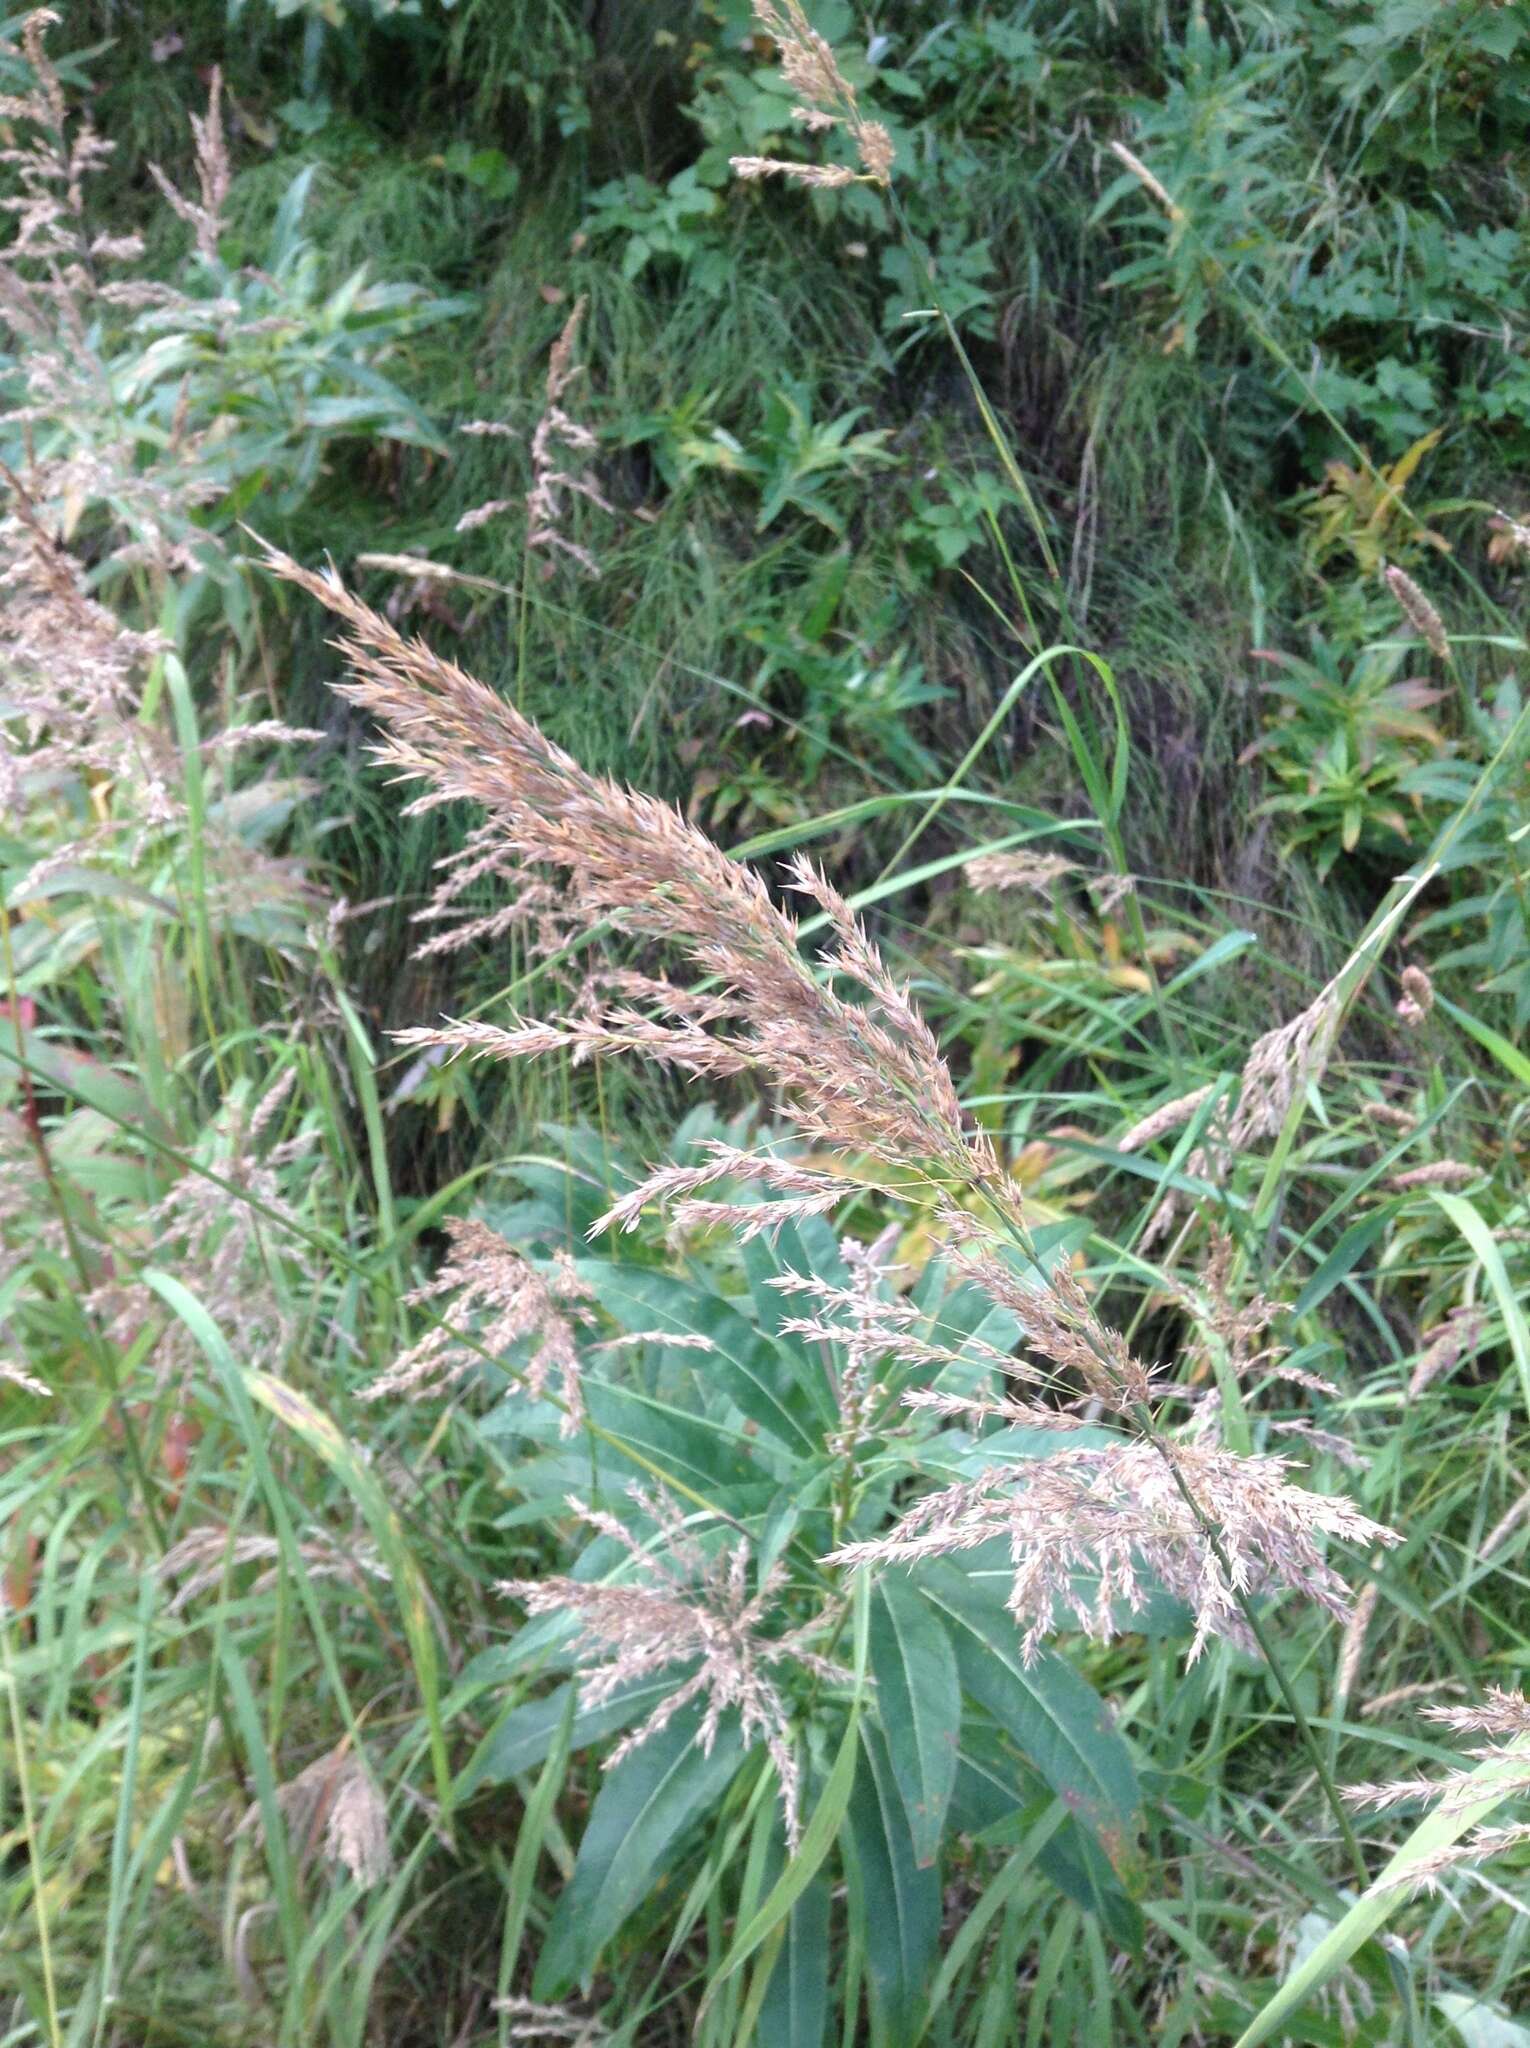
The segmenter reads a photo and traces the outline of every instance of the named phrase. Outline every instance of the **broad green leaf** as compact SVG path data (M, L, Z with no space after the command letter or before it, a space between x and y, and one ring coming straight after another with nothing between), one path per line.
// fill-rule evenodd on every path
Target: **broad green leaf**
M579 1260L578 1272L592 1287L602 1307L628 1332L659 1332L675 1338L704 1340L709 1349L686 1353L696 1372L724 1390L744 1415L797 1455L816 1448L816 1440L797 1410L801 1401L778 1349L727 1302L670 1275L652 1269L607 1261Z
M862 1756L848 1812L855 1931L865 1951L872 2006L874 2040L888 2048L909 2048L919 2037L925 1990L939 1942L942 1890L936 1870L918 1865L903 1802L883 1737L871 1724L862 1724Z
M925 1868L936 1862L955 1781L961 1721L961 1693L955 1653L941 1617L906 1578L891 1573L879 1583L871 1606L870 1653L880 1719L905 1808L917 1863Z
M1436 996L1439 1007L1498 1060L1515 1079L1530 1085L1530 1058L1500 1034L1468 1012L1444 998Z
M1049 1811L1056 1818L1036 1847L1036 1863L1048 1881L1081 1908L1095 1915L1108 1935L1124 1950L1140 1951L1144 1916L1133 1898L1128 1894L1094 1835L1073 1816L992 1725L969 1718L964 1730L951 1816L952 1827L998 1849L1018 1845L1044 1824Z
M457 1782L459 1798L488 1785L508 1781L541 1763L551 1751L562 1729L570 1695L579 1681L570 1679L545 1695L511 1707L490 1729ZM621 1730L653 1710L678 1684L673 1670L628 1687L596 1707L576 1709L569 1730L568 1747L572 1753Z
M1350 1225L1308 1281L1291 1312L1293 1319L1299 1318L1315 1309L1348 1275L1375 1243L1395 1218L1395 1205L1390 1204Z
M831 1966L829 1946L831 1893L828 1883L819 1876L805 1888L788 1915L784 1937L765 1992L755 2039L759 2048L821 2048L828 2016Z
M957 1567L942 1559L920 1570L919 1583L950 1629L964 1690L998 1722L1070 1810L1098 1835L1113 1864L1128 1861L1141 1823L1140 1791L1130 1753L1095 1691L1062 1660L1045 1651L1028 1667L1022 1659L1019 1630L999 1599L976 1588Z
M686 1832L721 1798L745 1754L736 1722L723 1725L708 1756L696 1744L704 1708L696 1702L626 1758L605 1778L583 1835L572 1876L558 1900L537 1967L533 1995L540 2000L557 2000L590 1974L603 1948L653 1889L682 1846Z
M856 1774L857 1740L860 1717L858 1705L849 1714L838 1754L794 1853L759 1909L735 1935L732 1946L711 1981L702 2012L721 1986L773 1932L809 1886L834 1842L846 1812Z

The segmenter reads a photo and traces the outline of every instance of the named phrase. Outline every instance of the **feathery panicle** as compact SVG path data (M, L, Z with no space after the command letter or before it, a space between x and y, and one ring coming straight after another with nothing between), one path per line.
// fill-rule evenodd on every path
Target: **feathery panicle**
M575 340L588 302L582 296L575 304L549 355L545 408L533 432L530 451L534 481L524 500L527 523L526 546L532 550L560 553L595 578L601 570L591 550L571 539L564 530L567 496L582 497L613 517L616 512L592 478L568 462L567 457L583 458L599 447L594 431L573 418L563 405L564 395L581 370L572 361ZM515 508L517 500L495 498L461 515L456 525L459 532L472 530ZM494 421L472 421L460 430L468 436L513 438L513 429Z
M1008 1605L1022 1629L1024 1657L1033 1661L1063 1615L1095 1639L1108 1640L1148 1605L1154 1582L1187 1605L1196 1617L1191 1662L1215 1636L1252 1650L1255 1645L1236 1598L1293 1589L1342 1617L1348 1612L1347 1587L1324 1553L1326 1539L1383 1544L1397 1539L1341 1498L1326 1497L1287 1483L1288 1459L1243 1457L1211 1444L1124 1442L1099 1448L1065 1448L1018 1467L1000 1467L922 1498L887 1535L841 1548L831 1561L852 1566L901 1563L973 1549L997 1537L1008 1541L1014 1574ZM1225 1571L1184 1491L1216 1530L1229 1567Z
M217 260L219 238L223 229L223 211L231 184L231 170L224 140L221 105L222 70L215 66L211 74L207 112L204 116L190 115L200 196L195 202L185 197L156 163L148 166L151 178L179 218L193 229L199 256L210 265Z
M1479 1734L1490 1738L1466 1752L1476 1765L1499 1766L1484 1777L1465 1766L1434 1780L1412 1779L1348 1787L1345 1796L1358 1804L1383 1809L1412 1804L1429 1804L1439 1815L1458 1815L1469 1811L1489 1795L1498 1800L1530 1795L1530 1700L1520 1692L1490 1687L1483 1702L1474 1706L1425 1708L1425 1717L1458 1733ZM1399 1874L1391 1883L1413 1890L1433 1891L1450 1871L1477 1866L1510 1850L1530 1845L1530 1821L1495 1826L1477 1825L1459 1841L1439 1849Z
M1334 1710L1336 1716L1341 1717L1345 1706L1352 1694L1359 1674L1367 1636L1379 1597L1379 1588L1374 1579L1361 1590L1346 1624L1341 1640L1336 1677Z
M809 134L843 128L851 139L861 169L839 164L815 165L789 160L741 155L729 160L736 177L747 182L775 176L810 187L841 187L856 183L888 186L896 153L886 126L863 115L853 86L845 76L830 43L813 28L799 0L754 0L755 23L775 44L782 77L802 103L792 108L792 117Z
M392 1860L387 1831L386 1807L368 1769L346 1738L278 1790L276 1799L301 1865L306 1865L320 1848L327 1861L343 1870L363 1888L371 1888L391 1874ZM247 1811L240 1828L256 1827L261 1816L258 1802Z
M1344 1008L1337 980L1326 985L1304 1011L1256 1040L1243 1066L1237 1102L1213 1142L1194 1151L1185 1164L1187 1176L1220 1182L1238 1153L1277 1134L1296 1095L1324 1073ZM1142 1238L1146 1249L1165 1234L1178 1207L1178 1197L1172 1192L1159 1204Z
M644 1210L654 1203L674 1203L673 1220L676 1231L730 1224L741 1243L762 1235L773 1236L788 1222L824 1214L843 1200L846 1189L844 1180L717 1141L707 1142L705 1163L695 1166L680 1165L659 1169L617 1202L592 1226L592 1235L614 1227L626 1232L636 1229ZM696 1200L699 1190L730 1179L742 1181L779 1199L767 1201L723 1202Z
M973 855L963 863L963 871L974 888L986 892L1022 889L1044 894L1063 876L1080 872L1077 864L1059 855L1033 852L1027 849Z
M199 1147L200 1157L174 1180L148 1212L144 1263L196 1273L199 1299L249 1364L276 1367L288 1349L297 1314L284 1278L283 1247L273 1240L264 1219L280 1217L299 1231L303 1227L289 1200L290 1181L305 1169L320 1134L314 1123L302 1122L292 1134L271 1143L268 1132L296 1078L291 1068L257 1100L233 1092L213 1117ZM85 1299L108 1342L126 1349L156 1313L158 1299L141 1276L109 1268ZM191 1370L199 1354L192 1335L177 1319L161 1334L155 1350L155 1371L163 1384Z
M871 1004L853 1004L816 975L799 950L796 925L775 905L760 875L732 861L673 808L586 772L510 705L353 597L335 578L317 576L273 552L276 572L308 589L343 620L353 676L336 688L385 727L379 759L429 786L425 802L466 799L490 812L474 856L515 877L529 866L557 870L564 914L586 928L602 922L619 933L667 943L720 997L699 1026L666 982L659 1013L637 1021L629 1008L574 1025L521 1024L501 1037L479 1036L480 1027L453 1027L437 1036L448 1044L522 1055L569 1045L572 1030L591 1051L629 1047L701 1075L752 1073L781 1093L803 1138L830 1146L849 1163L869 1156L907 1170L939 1170L963 1180L996 1170L986 1138L967 1137L953 1083L932 1034L837 896L805 860L792 864L791 883L827 911L836 941L824 958L827 971L861 987Z
M472 1023L407 1034L410 1045L513 1056L632 1051L704 1078L750 1076L770 1088L815 1160L797 1164L765 1151L715 1146L702 1161L658 1170L620 1199L598 1227L631 1227L647 1204L672 1204L679 1227L727 1225L744 1237L832 1208L840 1195L896 1184L928 1201L961 1277L1020 1322L1024 1356L946 1348L886 1286L879 1250L848 1252L849 1286L793 1279L812 1311L787 1326L841 1358L835 1454L853 1458L895 1367L932 1381L959 1357L990 1369L997 1384L1031 1381L1060 1403L1059 1431L1084 1402L1107 1410L1124 1434L1108 1452L1063 1451L1022 1475L1004 1465L975 1486L914 1507L879 1556L941 1531L1016 1532L1016 1604L1033 1650L1058 1608L1036 1573L1063 1581L1091 1557L1129 1605L1137 1554L1197 1605L1201 1641L1215 1630L1243 1640L1238 1598L1275 1585L1301 1587L1337 1611L1342 1584L1319 1550L1319 1537L1387 1538L1349 1506L1287 1485L1282 1459L1241 1459L1206 1438L1174 1444L1153 1423L1154 1374L1102 1319L1069 1266L1045 1274L1031 1255L1019 1191L983 1130L970 1131L936 1038L837 890L803 857L788 864L787 886L819 907L830 936L816 972L800 951L798 929L754 872L732 861L675 810L587 773L511 706L360 603L338 583L273 554L273 566L340 616L352 674L338 689L383 726L380 759L427 787L421 803L473 800L489 813L469 858L475 873L551 874L569 930L605 929L663 947L690 979L651 965L610 976L582 1014L555 1022ZM671 1662L664 1641L703 1646L694 1601L622 1586L593 1590L559 1581L525 1598L597 1619L617 1653L600 1684ZM1305 1013L1255 1046L1235 1122L1245 1135L1275 1127L1298 1086L1322 1065L1337 1022L1337 993L1328 989ZM791 1768L771 1694L747 1694L746 1671L783 1653L738 1639L730 1668L751 1727L768 1730L778 1770ZM707 1628L751 1632L756 1616L740 1591L703 1600ZM686 1699L705 1687L700 1675L680 1689ZM727 1181L744 1194L708 1195Z
M570 1508L592 1529L613 1538L631 1558L637 1577L596 1583L562 1578L508 1582L500 1589L535 1614L566 1613L577 1619L584 1639L605 1658L583 1671L580 1694L586 1707L599 1705L633 1682L678 1664L699 1660L695 1668L603 1761L608 1770L656 1734L694 1699L705 1703L696 1741L709 1754L724 1712L738 1710L745 1740L763 1743L776 1773L789 1844L794 1848L799 1834L799 1767L792 1743L789 1711L770 1673L785 1662L835 1683L848 1675L806 1647L806 1639L827 1627L828 1616L775 1638L762 1633L784 1575L777 1563L749 1593L752 1559L749 1541L708 1552L667 1497L633 1489L634 1502L656 1529L656 1548L645 1547L623 1520L571 1499Z
M163 1580L180 1579L167 1611L178 1615L204 1593L223 1584L229 1572L252 1563L265 1563L269 1568L255 1579L250 1590L255 1597L273 1590L282 1578L284 1546L277 1538L251 1533L233 1536L227 1527L214 1524L191 1530L168 1549L155 1569ZM386 1581L390 1573L373 1547L365 1544L343 1544L327 1532L319 1531L298 1541L296 1548L308 1577L343 1580L357 1590L365 1589L367 1579Z
M574 1323L590 1319L582 1305L592 1294L565 1253L556 1253L548 1270L542 1272L487 1225L474 1219L452 1218L445 1224L450 1250L434 1277L407 1297L406 1306L433 1308L444 1296L453 1295L452 1324L438 1322L363 1391L367 1401L400 1396L413 1401L445 1390L480 1363L485 1353L495 1358L526 1338L532 1340L531 1356L520 1377L530 1397L545 1398L549 1376L556 1371L563 1413L560 1427L564 1436L577 1432L583 1412L580 1365ZM462 1328L471 1322L476 1328L476 1344L465 1343Z

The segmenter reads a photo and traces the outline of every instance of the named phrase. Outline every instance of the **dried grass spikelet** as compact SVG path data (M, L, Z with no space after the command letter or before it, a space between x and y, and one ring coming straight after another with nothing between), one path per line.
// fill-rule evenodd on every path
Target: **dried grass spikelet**
M1390 1177L1386 1185L1399 1192L1436 1186L1452 1187L1466 1185L1482 1177L1483 1169L1464 1161L1446 1159L1428 1163L1400 1172Z
M1240 1456L1214 1445L1176 1441L1164 1452L1141 1440L1094 1448L1064 1448L1019 1468L1001 1466L921 1498L889 1535L845 1546L830 1561L852 1566L902 1563L969 1550L995 1539L1007 1540L1014 1574L1008 1604L1022 1630L1023 1655L1032 1662L1062 1613L1091 1638L1109 1640L1149 1605L1154 1582L1189 1607L1196 1619L1189 1660L1193 1662L1215 1636L1255 1650L1236 1595L1257 1597L1283 1589L1296 1591L1343 1618L1348 1612L1347 1585L1324 1555L1328 1539L1364 1544L1399 1540L1341 1498L1322 1496L1287 1482L1288 1459ZM1225 1570L1178 1481L1216 1529L1230 1570Z
M1237 1101L1210 1143L1197 1149L1185 1163L1186 1174L1219 1183L1240 1151L1277 1135L1296 1095L1324 1073L1344 1008L1338 979L1326 984L1315 999L1294 1018L1262 1035L1250 1050L1242 1070ZM1179 1198L1172 1190L1157 1207L1141 1240L1145 1250L1163 1236L1177 1211Z
M1112 140L1109 144L1110 151L1159 204L1174 223L1182 223L1186 217L1184 210L1145 163L1120 140Z
M646 1204L665 1202L707 1225L760 1230L762 1206L822 1214L837 1192L917 1195L953 1252L953 1271L1019 1320L1028 1355L993 1368L1036 1385L1068 1410L1096 1402L1128 1433L1106 1463L1052 1475L1060 1541L1063 1499L1095 1486L1109 1495L1151 1468L1177 1503L1157 1523L1161 1549L1183 1542L1176 1584L1208 1587L1198 1612L1203 1635L1224 1623L1223 1588L1299 1583L1310 1564L1314 1598L1335 1606L1338 1581L1301 1530L1386 1540L1346 1505L1274 1483L1286 1465L1163 1440L1152 1422L1155 1376L1099 1314L1072 1269L1032 1266L1021 1193L983 1130L970 1130L936 1037L837 891L800 855L787 865L787 885L819 906L829 935L817 969L802 954L797 926L754 872L731 860L677 811L584 771L514 708L359 602L333 577L316 576L273 552L275 571L309 591L341 619L352 674L338 689L380 722L380 759L427 787L424 802L475 801L489 814L475 854L511 878L551 871L573 929L605 928L663 950L665 970L641 973L616 991L631 999L564 1020L455 1025L409 1034L409 1042L512 1058L560 1048L578 1054L635 1052L703 1079L747 1075L772 1092L799 1139L819 1157L809 1166L738 1148L654 1173L593 1227L631 1223ZM878 1286L857 1284L812 1306L864 1349L840 1424L844 1448L862 1427L861 1393L877 1384L873 1350L938 1371L958 1355L908 1329ZM1299 1018L1268 1037L1245 1079L1250 1129L1325 1055L1338 1012L1328 991ZM1240 1557L1209 1577L1224 1515ZM720 1179L742 1183L744 1199L716 1198ZM1260 1548L1251 1517L1268 1514L1269 1543Z
M1379 1596L1379 1585L1373 1580L1363 1587L1345 1626L1340 1646L1335 1687L1335 1713L1340 1716L1358 1678L1366 1641Z
M582 1305L592 1294L565 1253L556 1253L547 1270L539 1270L489 1226L473 1218L451 1218L445 1224L450 1251L433 1278L406 1297L406 1306L435 1308L444 1296L453 1296L452 1325L439 1321L363 1390L362 1398L372 1401L399 1396L413 1401L445 1390L482 1361L485 1352L494 1358L529 1337L533 1348L520 1377L529 1397L544 1398L550 1374L557 1374L562 1406L561 1433L576 1433L584 1411L575 1324L590 1319ZM463 1327L475 1325L476 1343L464 1342Z
M102 566L192 570L220 543L191 515L224 488L197 460L205 435L183 436L181 420L150 464L124 425L120 392L102 355L102 335L113 332L123 315L187 310L193 303L174 286L130 274L124 269L143 254L142 238L98 229L88 203L93 180L109 167L115 147L72 111L45 39L60 16L43 8L23 17L19 51L6 33L0 44L10 70L34 81L25 93L0 95L0 116L7 123L0 158L10 174L1 209L14 228L0 254L0 327L16 369L0 424L20 435L27 448L27 486L66 536L88 504L107 508L106 539L93 535ZM199 165L209 170L221 155L216 89L207 120L197 123ZM34 428L44 428L49 453L35 457ZM221 185L204 186L204 199L218 200L226 186L226 160Z
M281 1253L263 1219L282 1218L298 1233L304 1228L288 1197L289 1180L304 1167L321 1136L316 1122L304 1122L289 1136L272 1142L268 1133L296 1080L296 1068L291 1067L257 1100L235 1093L218 1109L199 1147L200 1158L177 1177L147 1212L146 1263L197 1274L198 1296L248 1363L273 1366L286 1354L297 1318L290 1290L283 1283ZM157 1297L137 1272L108 1273L85 1299L108 1343L126 1347L155 1315ZM176 1319L161 1334L153 1358L162 1385L190 1369L199 1354L192 1334ZM216 1170L217 1182L196 1169L199 1164ZM231 1187L249 1198L231 1199Z
M270 1567L252 1582L251 1591L256 1597L270 1591L280 1582L283 1546L277 1538L251 1533L234 1536L227 1527L214 1524L191 1530L168 1549L156 1565L156 1575L165 1580L180 1579L167 1612L178 1615L200 1595L223 1583L229 1571L253 1563L264 1563ZM390 1574L372 1545L343 1543L325 1530L300 1539L296 1547L308 1578L341 1579L357 1589L364 1589L368 1580L386 1580Z
M822 1614L805 1627L774 1637L762 1633L785 1573L779 1562L764 1574L753 1594L748 1590L752 1552L748 1540L708 1553L666 1496L633 1488L634 1503L654 1524L660 1550L647 1548L620 1518L571 1499L570 1508L588 1527L615 1540L631 1560L637 1577L600 1583L558 1578L506 1582L499 1590L522 1602L530 1614L567 1613L578 1620L584 1640L604 1658L581 1672L581 1699L586 1708L597 1706L633 1681L696 1659L696 1668L605 1756L603 1768L610 1770L658 1732L694 1699L705 1702L695 1741L709 1754L724 1712L738 1710L744 1739L762 1743L776 1772L788 1843L794 1848L799 1837L799 1768L792 1743L789 1711L770 1673L786 1661L835 1684L849 1675L807 1647L806 1638L824 1629L829 1617Z
M1492 537L1487 546L1488 559L1496 564L1511 560L1518 556L1530 555L1530 525L1499 510L1487 522Z
M1402 993L1395 1007L1395 1013L1400 1023L1414 1030L1422 1025L1434 1005L1434 990L1432 981L1426 971L1414 964L1403 968L1401 977Z
M599 447L592 429L573 418L563 404L565 393L582 371L573 361L574 343L588 303L586 297L578 298L550 352L545 385L545 406L532 435L530 451L534 481L523 502L527 521L526 544L529 550L561 554L576 563L587 574L598 579L600 568L591 550L571 539L564 530L568 497L581 497L614 518L616 512L593 479L575 465ZM463 514L457 522L457 532L471 531L516 508L520 500L495 498ZM514 438L514 430L498 422L480 420L467 423L459 431L471 437Z
M198 255L209 264L217 261L218 241L223 229L223 213L231 183L231 169L224 138L221 105L223 85L221 67L214 66L210 80L207 112L204 116L190 115L199 194L195 202L185 197L156 163L148 166L151 178L179 218L193 229Z
M1458 1305L1449 1311L1444 1322L1426 1332L1408 1383L1407 1398L1410 1403L1419 1398L1429 1387L1453 1372L1463 1359L1473 1351L1487 1324L1486 1312L1472 1305Z
M1059 855L1034 852L1026 849L978 854L963 862L962 869L970 884L981 892L1021 889L1045 893L1063 876L1080 872L1078 864Z
M1478 1706L1425 1708L1424 1717L1458 1733L1479 1734L1489 1738L1466 1752L1478 1764L1500 1765L1486 1780L1465 1767L1434 1780L1412 1779L1348 1787L1344 1795L1356 1804L1384 1810L1406 1805L1427 1804L1439 1815L1458 1815L1469 1811L1488 1796L1500 1800L1530 1795L1530 1700L1519 1692L1492 1687ZM1391 1880L1393 1885L1415 1891L1434 1891L1449 1872L1479 1865L1510 1850L1530 1845L1530 1821L1491 1826L1479 1823L1459 1841L1436 1850Z
M1368 1121L1407 1134L1417 1128L1418 1118L1414 1113L1397 1104L1379 1100L1363 1102L1359 1107L1359 1114Z
M14 1360L0 1357L0 1382L16 1386L23 1391L38 1397L51 1399L54 1391L25 1366Z
M843 73L830 43L813 28L799 0L753 0L756 25L775 43L782 76L802 103L792 108L792 118L810 134L843 127L853 143L860 169L840 164L814 165L796 161L739 155L729 160L735 176L747 182L777 176L810 187L841 187L859 182L887 187L896 153L886 126L863 115L854 89Z
M507 2039L513 2042L526 2043L549 2041L568 2043L570 2048L596 2048L610 2038L609 2031L597 2016L576 2014L566 2007L543 2004L524 1997L513 1996L494 2000L492 2009L508 2018Z
M1116 1140L1116 1149L1125 1152L1137 1152L1188 1123L1213 1093L1213 1084L1208 1083L1185 1094L1167 1101L1129 1127L1126 1133Z
M1440 660L1448 660L1450 651L1448 634L1438 611L1419 586L1405 571L1393 564L1384 570L1384 579L1407 620Z
M385 1803L366 1764L346 1738L277 1790L277 1802L301 1867L308 1865L318 1852L367 1890L388 1877L392 1868ZM261 1822L258 1802L246 1812L240 1829L254 1828Z

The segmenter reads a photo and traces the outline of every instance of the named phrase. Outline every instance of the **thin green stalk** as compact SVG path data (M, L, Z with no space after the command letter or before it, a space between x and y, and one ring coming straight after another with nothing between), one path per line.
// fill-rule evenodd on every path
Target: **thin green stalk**
M39 1849L26 1735L11 1657L10 1618L5 1598L0 1594L0 1680L8 1699L12 1746L22 1811L23 1828L32 1880L32 1904L38 1932L39 1961L42 1974L51 2048L62 2048L63 2037L57 1993L47 1901L47 1887Z

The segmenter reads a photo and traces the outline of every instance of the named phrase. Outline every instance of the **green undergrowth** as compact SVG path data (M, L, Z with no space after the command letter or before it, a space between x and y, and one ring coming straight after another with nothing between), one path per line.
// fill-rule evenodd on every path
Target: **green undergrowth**
M594 2044L1445 2043L1502 2048L1530 2040L1524 1838L1418 1892L1360 1887L1454 1816L1333 1806L1324 1785L1440 1776L1466 1745L1420 1712L1522 1687L1530 1634L1530 1162L1525 193L1530 27L1491 0L808 8L898 154L891 192L733 179L730 155L849 158L793 123L770 43L735 0L630 7L510 0L85 4L53 31L70 134L87 110L116 155L85 182L91 228L145 237L123 268L5 255L0 1062L0 2048ZM778 863L807 853L858 912L937 1035L964 1109L1019 1191L1038 1286L1061 1264L1112 1328L1227 1439L1400 1533L1396 1547L1329 1545L1361 1622L1277 1592L1256 1604L1273 1656L1221 1638L1190 1661L1191 1619L1161 1588L1105 1642L1061 1621L1037 1666L1021 1658L1000 1553L867 1577L822 1562L989 1457L1043 1459L1051 1432L887 1413L846 1451L837 1401L853 1352L781 1329L783 1269L838 1284L863 1246L961 1390L1004 1394L1021 1334L962 1287L947 1210L891 1172L773 1241L645 1211L631 1234L597 1222L656 1163L693 1167L714 1141L816 1152L751 1076L709 1083L612 1058L450 1061L389 1036L450 1019L588 1018L592 967L654 968L646 944L522 924L422 958L420 914L478 818L455 802L408 815L313 600L267 573L262 541L318 566L518 707L588 770L671 801L816 928ZM662 1489L711 1559L742 1540L756 1589L782 1566L780 1626L833 1611L823 1670L782 1666L804 1833L788 1845L775 1765L729 1713L703 1754L693 1709L605 1768L675 1675L601 1708L579 1698L567 1629L504 1584L628 1572L603 1512L662 1555L675 1533L630 1484ZM574 1433L524 1391L536 1344L435 1282L464 1222L488 1226L569 1309L587 1413ZM557 530L589 563L529 532L535 436L553 401L590 434ZM153 181L199 191L192 130L218 65L230 177L209 247ZM1272 1029L1308 1013L1335 1025L1272 1118L1254 1120ZM456 1378L421 1401L368 1392L435 1329L457 1328ZM17 18L5 31L0 90L33 89ZM506 901L503 860L464 899L486 916ZM566 333L575 375L550 395L549 356ZM1483 1819L1516 1820L1485 1763Z

